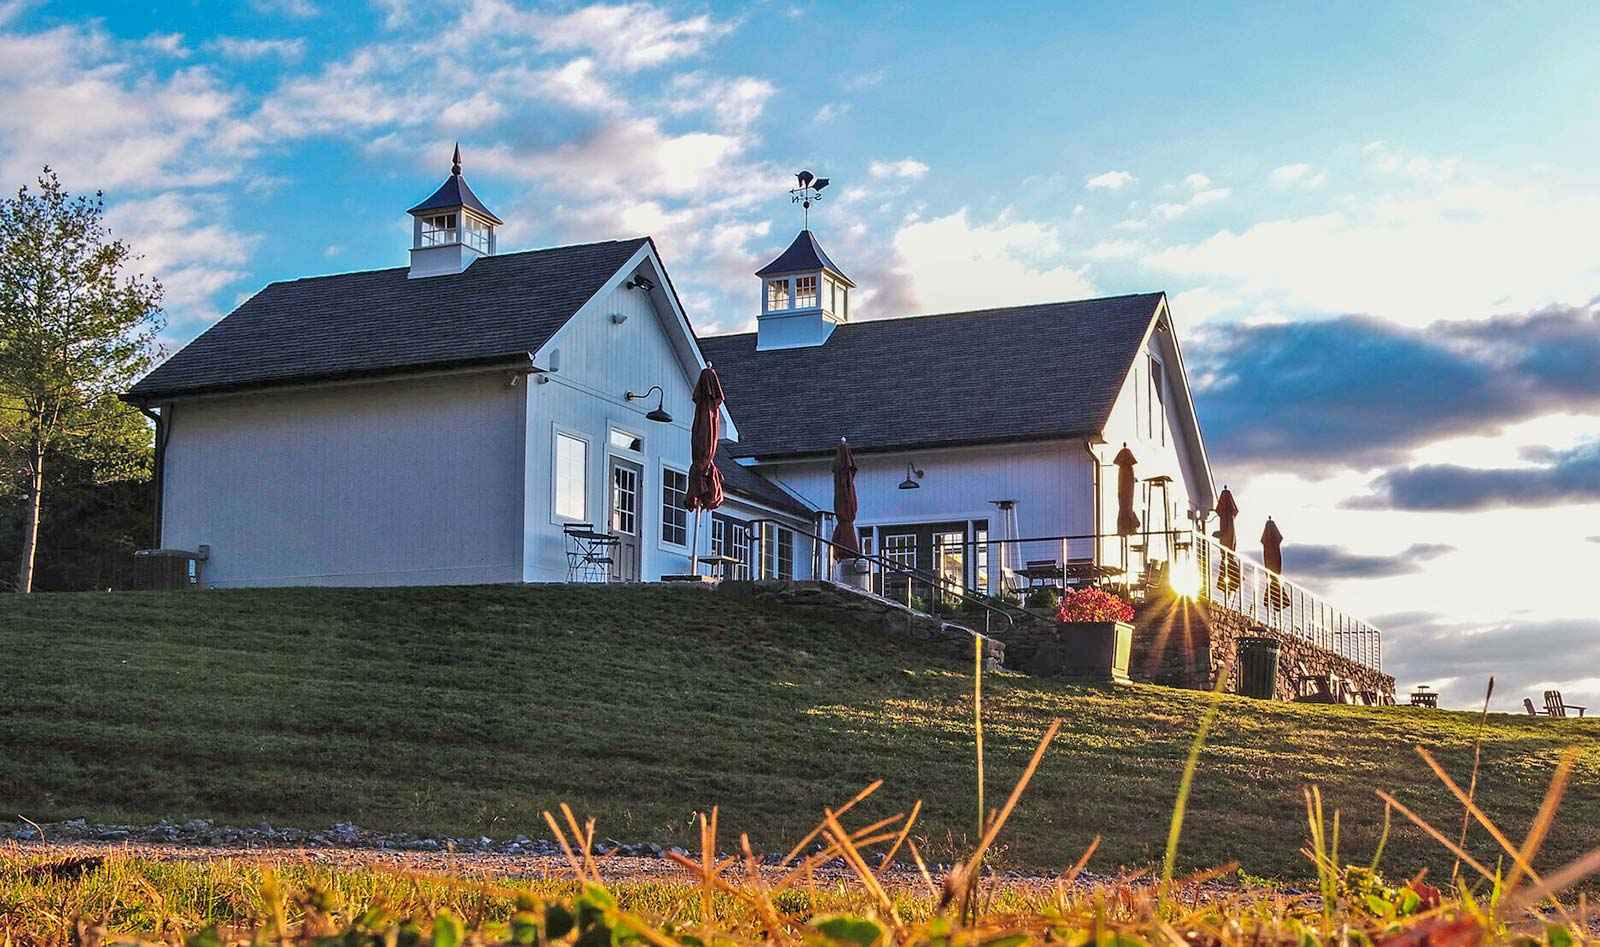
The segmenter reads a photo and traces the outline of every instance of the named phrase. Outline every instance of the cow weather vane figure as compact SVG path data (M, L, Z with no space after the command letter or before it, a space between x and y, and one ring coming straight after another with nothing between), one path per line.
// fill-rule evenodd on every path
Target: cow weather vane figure
M809 230L809 210L813 203L820 202L821 192L831 181L827 178L816 177L809 170L802 170L795 175L799 186L789 190L791 202L800 204L803 209L804 228Z

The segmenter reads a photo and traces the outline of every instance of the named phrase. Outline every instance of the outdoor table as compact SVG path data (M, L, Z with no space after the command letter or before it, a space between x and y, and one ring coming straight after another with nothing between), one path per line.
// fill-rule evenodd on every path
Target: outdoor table
M570 524L562 529L568 541L567 557L569 566L567 581L608 582L614 560L611 552L620 546L620 540L618 536L594 531L592 524Z
M733 568L741 561L734 557L726 555L713 555L711 556L702 556L699 561L701 565L707 566L708 574L725 579L729 578ZM717 575L720 569L720 576Z

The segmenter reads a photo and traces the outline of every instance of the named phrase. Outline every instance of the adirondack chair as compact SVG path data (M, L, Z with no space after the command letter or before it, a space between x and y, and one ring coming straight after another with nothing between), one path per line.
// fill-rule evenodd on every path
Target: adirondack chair
M1578 716L1583 718L1586 708L1582 706L1565 704L1561 692L1557 690L1543 692L1548 715L1552 717L1563 718L1567 716L1566 711L1570 709L1578 711Z
M1524 698L1523 703L1525 709L1528 715L1533 716L1548 715L1548 711L1542 711L1537 709L1530 698Z

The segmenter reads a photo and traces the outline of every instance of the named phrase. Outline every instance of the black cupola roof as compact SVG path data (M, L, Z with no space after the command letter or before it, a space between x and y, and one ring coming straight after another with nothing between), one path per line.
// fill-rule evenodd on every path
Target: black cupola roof
M461 173L461 157L458 143L454 151L451 174L432 195L408 211L412 216L428 211L468 208L497 226L504 223L480 201L465 180Z

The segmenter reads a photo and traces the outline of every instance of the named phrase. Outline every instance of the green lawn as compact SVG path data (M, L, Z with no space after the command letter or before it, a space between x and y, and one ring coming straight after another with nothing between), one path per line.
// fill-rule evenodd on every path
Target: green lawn
M321 827L347 818L372 829L500 836L542 833L539 811L563 800L599 818L600 834L627 840L688 841L693 811L718 802L725 831L748 830L758 847L776 848L807 830L823 805L840 802L880 775L889 781L863 814L888 814L923 798L928 849L946 858L970 836L974 813L970 670L863 627L833 626L735 595L671 588L480 587L389 590L297 590L0 596L0 818L154 821L162 817ZM1315 782L1344 814L1344 850L1353 860L1370 858L1383 810L1372 791L1386 788L1455 835L1460 813L1411 749L1428 745L1465 782L1477 717L1449 712L1284 705L1229 698L1202 759L1184 839L1184 862L1200 866L1236 858L1255 874L1304 876L1302 787ZM1159 858L1180 769L1208 695L1144 686L1106 692L997 673L985 677L989 799L998 805L1051 716L1066 723L1002 842L1001 861L1038 866L1069 864L1096 833L1105 837L1093 868L1148 864ZM1565 861L1593 843L1600 820L1600 723L1494 716L1485 734L1481 797L1489 813L1518 835L1531 819L1562 748L1576 745L1583 756L1542 862ZM1451 862L1399 818L1386 860L1398 873ZM1480 831L1473 849L1492 854Z

